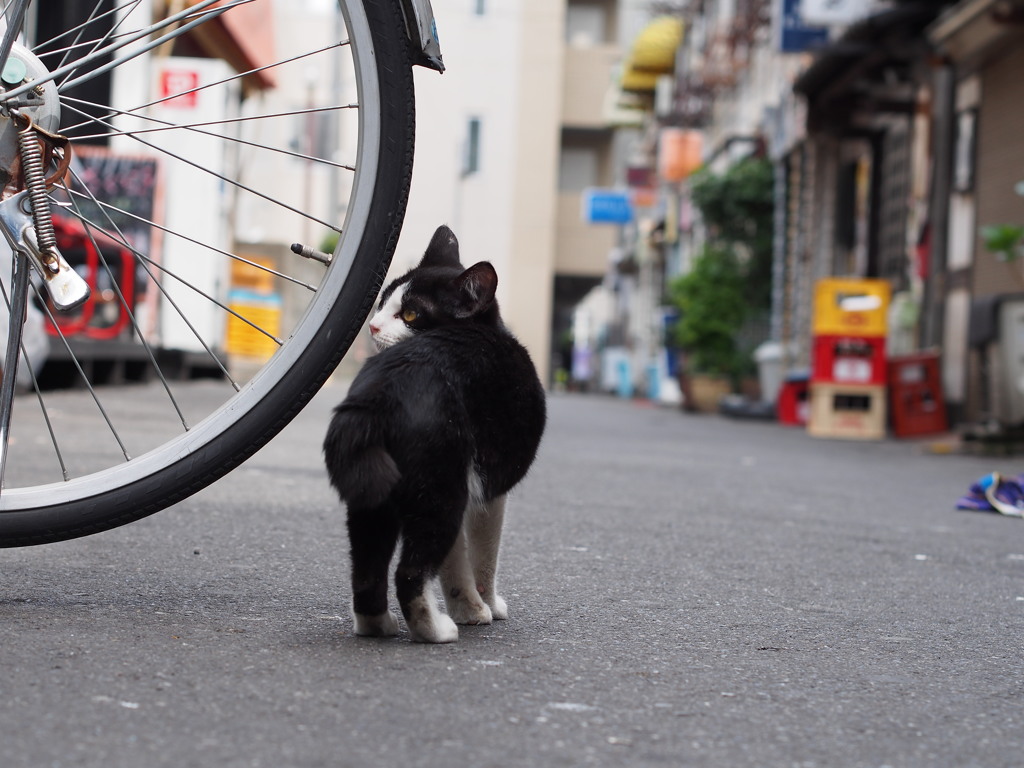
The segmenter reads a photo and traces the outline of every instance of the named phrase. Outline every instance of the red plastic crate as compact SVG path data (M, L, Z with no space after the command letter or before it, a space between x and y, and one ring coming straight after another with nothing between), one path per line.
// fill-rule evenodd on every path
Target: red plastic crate
M809 416L809 382L807 376L803 375L798 377L794 376L786 379L781 388L778 396L776 409L778 421L783 424L797 426L802 426L807 424Z
M941 433L948 430L948 422L941 382L940 357L937 352L923 352L915 354L892 358L888 364L890 410L893 433L899 437L907 437Z
M816 335L813 340L812 381L817 383L868 385L884 385L887 379L886 360L886 341L884 337L861 337L849 335Z

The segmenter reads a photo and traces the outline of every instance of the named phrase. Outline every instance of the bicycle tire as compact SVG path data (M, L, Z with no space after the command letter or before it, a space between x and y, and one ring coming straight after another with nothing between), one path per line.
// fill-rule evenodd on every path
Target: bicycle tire
M0 497L0 547L10 547L42 544L86 536L139 520L184 499L217 480L248 458L286 426L331 375L357 335L385 276L400 233L411 182L415 125L414 92L409 43L401 10L396 0L349 0L344 11L354 53L360 108L359 164L347 218L324 283L288 339L271 361L230 400L184 434L127 463L68 481L28 487L4 489Z

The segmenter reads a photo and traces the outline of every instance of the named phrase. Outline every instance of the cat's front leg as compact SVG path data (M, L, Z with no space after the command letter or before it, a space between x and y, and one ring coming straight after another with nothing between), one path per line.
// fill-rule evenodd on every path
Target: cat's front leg
M370 637L391 637L398 634L399 626L396 617L389 611L375 615L360 614L353 611L354 631L356 635Z
M471 625L483 625L492 623L492 611L478 593L474 575L467 550L466 521L474 513L470 512L464 518L463 527L456 541L444 562L440 571L440 580L448 615L456 624Z
M496 594L496 578L498 559L507 496L502 495L484 503L474 514L467 515L466 526L467 542L475 589L490 610L493 620L507 620L508 613L506 601Z

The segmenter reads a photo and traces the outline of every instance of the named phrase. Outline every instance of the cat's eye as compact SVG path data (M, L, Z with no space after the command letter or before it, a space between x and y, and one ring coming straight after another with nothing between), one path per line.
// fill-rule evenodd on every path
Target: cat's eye
M402 311L401 317L404 323L412 323L417 319L418 315L416 311L409 309L407 309Z

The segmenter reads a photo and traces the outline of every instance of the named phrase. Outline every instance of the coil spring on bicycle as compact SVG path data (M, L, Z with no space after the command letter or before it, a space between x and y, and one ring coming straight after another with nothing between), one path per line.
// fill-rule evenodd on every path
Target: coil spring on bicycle
M31 118L20 113L16 116L24 120L26 124L24 128L18 130L17 138L19 147L24 184L31 203L31 213L35 229L38 247L49 269L56 272L58 268L56 261L56 236L52 220L45 180L45 170L42 152Z

